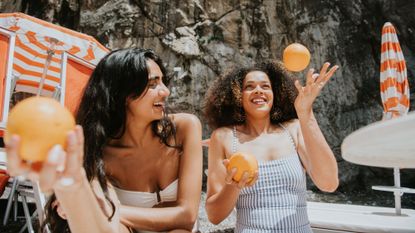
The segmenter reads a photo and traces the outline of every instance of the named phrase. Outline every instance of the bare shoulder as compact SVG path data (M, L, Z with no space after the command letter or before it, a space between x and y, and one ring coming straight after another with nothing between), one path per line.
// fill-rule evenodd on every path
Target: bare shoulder
M297 143L297 139L299 134L300 127L299 120L297 119L291 119L293 120L286 121L281 124L289 131L291 135Z
M296 129L300 126L299 121L299 120L295 118L296 119L293 119L286 121L282 123L286 128L291 129Z
M211 137L211 145L215 145L217 146L222 145L220 146L226 147L227 144L230 144L228 143L232 138L232 129L229 127L220 127L222 128L215 129L212 133L210 139Z
M181 128L184 127L190 127L201 126L201 123L198 117L195 115L187 113L177 113L175 114L171 114L171 118L174 123L176 126Z
M202 128L201 123L198 117L192 114L184 113L178 113L176 114L171 114L171 118L176 128L176 133L178 140L182 142L189 141L194 141L194 139L196 139L200 137L200 142L201 140Z

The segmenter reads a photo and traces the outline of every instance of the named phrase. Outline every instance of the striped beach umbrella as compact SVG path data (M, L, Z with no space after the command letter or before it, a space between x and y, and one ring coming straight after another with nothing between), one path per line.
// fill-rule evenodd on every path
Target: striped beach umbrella
M382 31L381 50L380 80L381 96L384 110L383 119L390 119L397 116L407 115L409 108L409 87L407 77L407 70L404 58L398 39L395 28L390 22L386 22L383 27Z
M102 45L91 36L81 33L56 25L44 21L21 13L2 13L0 16L0 28L13 32L15 34L14 55L12 67L12 76L17 79L15 91L19 91L32 93L44 96L52 96L54 91L60 83L62 66L61 62L63 53L67 53L82 59L94 65L98 63L101 58L107 54L109 50Z

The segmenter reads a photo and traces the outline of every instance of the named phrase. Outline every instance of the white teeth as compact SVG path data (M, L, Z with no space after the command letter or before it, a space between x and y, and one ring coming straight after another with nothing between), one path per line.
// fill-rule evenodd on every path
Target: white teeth
M264 99L260 98L256 98L252 100L252 102L257 104L266 103L266 101Z
M163 107L164 105L164 103L162 102L157 102L152 105L159 107Z

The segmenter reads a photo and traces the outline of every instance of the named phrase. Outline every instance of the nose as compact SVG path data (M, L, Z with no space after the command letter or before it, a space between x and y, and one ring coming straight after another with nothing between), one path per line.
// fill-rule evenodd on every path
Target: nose
M258 94L259 93L263 93L263 90L260 85L257 85L254 90L254 93Z
M163 97L168 97L170 95L170 91L163 83L160 87L158 94Z

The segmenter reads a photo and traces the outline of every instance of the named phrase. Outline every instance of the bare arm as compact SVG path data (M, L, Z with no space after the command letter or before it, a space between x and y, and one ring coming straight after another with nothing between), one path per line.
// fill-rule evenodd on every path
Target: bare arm
M55 146L49 153L47 161L44 162L42 169L39 173L33 171L29 171L32 180L39 183L42 191L46 191L53 190L68 221L72 233L84 233L128 232L128 229L120 223L118 216L119 208L115 213L114 217L110 223L104 212L112 213L112 209L108 210L109 207L106 201L100 206L97 199L86 177L85 172L82 166L83 156L83 137L82 128L78 126L75 131L68 132L67 143L67 152L63 151L60 146ZM6 147L8 158L11 162L9 168L14 175L26 173L28 168L23 164L18 155L19 139L17 136L13 136L12 140ZM98 184L95 192L103 195L102 190ZM118 200L114 194L110 198L117 204ZM64 165L63 170L57 168Z
M218 224L224 220L231 213L235 206L241 189L253 185L256 181L258 177L258 171L256 171L253 180L248 182L249 178L249 174L245 171L241 179L238 183L232 179L238 170L235 167L232 171L227 171L226 166L229 161L226 157L224 145L226 142L226 129L222 128L217 130L212 133L209 147L208 168L208 181L206 207L207 214L210 221L214 224Z
M191 230L196 220L200 201L202 181L202 169L203 163L201 139L201 125L198 118L189 114L177 114L176 116L178 131L183 139L183 153L180 160L179 179L178 189L177 206L160 208L143 208L128 206L122 206L121 210L122 222L129 226L143 230L162 231L177 229L182 229Z
M92 190L90 185L86 178L84 170L82 172L82 178L73 185L66 186L60 185L55 186L55 193L60 205L64 212L70 227L72 233L78 233L102 233L112 233L116 232L125 233L130 232L125 225L121 224L119 214L119 205L118 200L113 190L110 190L110 197L115 205L116 209L113 218L108 222L108 218L112 213L112 209L105 198L102 190L97 181L94 181L92 185L94 191Z
M297 81L296 84L299 94L296 100L295 105L300 122L296 122L297 126L298 146L298 151L307 170L312 180L321 191L332 192L336 190L339 184L337 163L332 151L324 137L316 120L312 109L312 105L315 99L319 94L321 90L336 70L337 66L330 69L330 71L326 72L330 64L329 63L325 63L319 75L315 74L313 76L313 70L310 70L307 74L307 83L305 87L302 87Z

